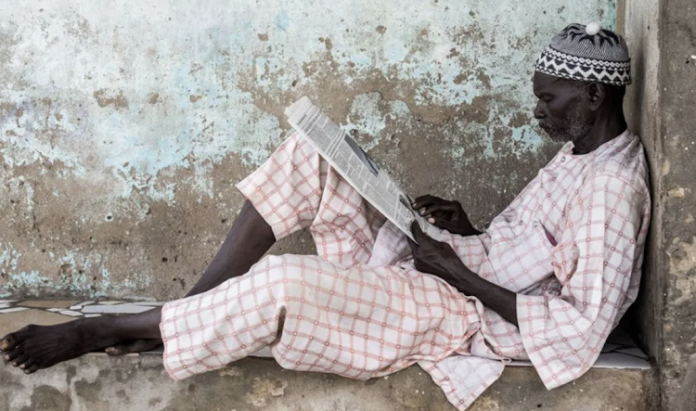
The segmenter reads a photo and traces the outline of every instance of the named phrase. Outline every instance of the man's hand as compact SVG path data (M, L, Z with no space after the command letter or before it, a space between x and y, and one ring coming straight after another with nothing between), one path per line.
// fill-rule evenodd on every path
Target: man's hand
M428 222L451 233L465 236L481 234L473 227L462 207L458 201L449 201L430 195L426 195L417 198L412 205L414 210L420 210L420 215L428 219Z
M418 271L439 277L465 295L478 298L485 306L496 312L509 322L518 327L518 322L516 310L516 293L483 279L464 265L449 244L437 241L422 232L418 223L414 221L411 226L411 230L417 243L408 239L413 253L414 265Z
M408 238L412 250L415 268L421 272L434 275L443 279L455 287L458 280L454 273L461 272L464 265L450 245L446 243L437 241L433 239L423 232L415 220L411 225L411 230L417 243Z

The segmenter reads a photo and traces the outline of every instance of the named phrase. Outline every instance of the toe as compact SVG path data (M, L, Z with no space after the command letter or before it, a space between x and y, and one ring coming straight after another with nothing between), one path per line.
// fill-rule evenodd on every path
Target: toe
M35 364L31 366L24 370L25 374L31 374L35 372L39 369L38 365Z
M22 365L29 360L29 356L25 353L23 353L19 355L12 361L12 365L16 367L23 368Z
M108 347L105 351L108 355L113 356L122 356L131 353L138 353L150 350L158 346L161 343L157 340L138 340L123 344L119 344L112 347Z
M7 352L11 351L14 347L16 344L16 337L12 334L8 334L0 340L0 351Z
M161 341L152 339L150 340L139 340L132 344L129 348L131 353L138 353L151 350L157 347L161 344Z
M23 352L24 351L20 348L22 347L17 347L4 355L4 359L8 362L14 362L18 356L22 354Z
M121 356L125 354L123 350L123 345L120 344L115 346L106 348L105 351L107 355L114 356Z
M25 361L21 363L20 364L19 368L25 370L26 370L30 369L33 364L34 366L35 360L32 358L30 358Z

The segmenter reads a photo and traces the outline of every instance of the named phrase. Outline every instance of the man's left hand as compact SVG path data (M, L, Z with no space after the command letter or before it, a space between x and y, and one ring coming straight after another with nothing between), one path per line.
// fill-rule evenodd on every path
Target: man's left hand
M415 268L421 272L434 275L443 279L451 285L455 286L459 279L455 273L463 273L467 269L450 245L446 243L437 241L433 239L423 232L415 220L411 225L411 230L417 243L408 238L412 250Z
M422 232L418 223L414 222L410 227L416 242L409 240L413 255L415 268L421 272L431 274L441 278L460 292L468 296L477 298L487 307L498 313L507 321L518 327L516 307L517 295L513 292L480 277L466 267L449 244L437 241Z

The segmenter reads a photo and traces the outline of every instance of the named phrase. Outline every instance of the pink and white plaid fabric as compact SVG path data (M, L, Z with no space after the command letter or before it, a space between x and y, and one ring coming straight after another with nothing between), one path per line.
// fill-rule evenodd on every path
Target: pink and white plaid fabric
M406 238L358 195L302 138L295 134L282 144L268 161L237 186L272 227L277 240L308 227L317 245L318 256L266 256L247 273L205 293L165 304L160 327L165 345L164 363L171 376L177 380L218 368L268 347L280 365L293 370L329 372L361 380L388 374L417 363L430 374L456 408L464 410L501 375L505 359L531 359L548 389L581 376L593 364L608 334L637 295L643 247L649 220L649 202L644 155L638 138L626 133L588 155L574 156L569 143L492 224L485 235L465 237L442 233L468 267L484 278L518 293L519 330L475 299L465 296L438 278L414 270Z

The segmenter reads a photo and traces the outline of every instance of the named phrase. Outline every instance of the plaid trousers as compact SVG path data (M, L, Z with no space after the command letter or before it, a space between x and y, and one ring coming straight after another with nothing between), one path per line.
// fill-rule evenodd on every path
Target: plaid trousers
M318 255L267 255L242 276L231 279L210 291L166 304L163 308L160 328L165 346L164 363L169 374L176 380L219 368L268 347L279 364L286 369L325 372L362 380L392 373L418 362L438 374L436 364L454 353L469 354L470 340L479 328L479 316L475 300L466 297L439 278L416 271L409 262L410 249L404 235L368 204L351 185L345 182L305 140L294 134L265 163L237 186L269 224L278 240L301 229L309 229L316 243ZM494 381L502 367L494 364L495 374L488 383ZM440 373L441 384L446 384L449 377Z

